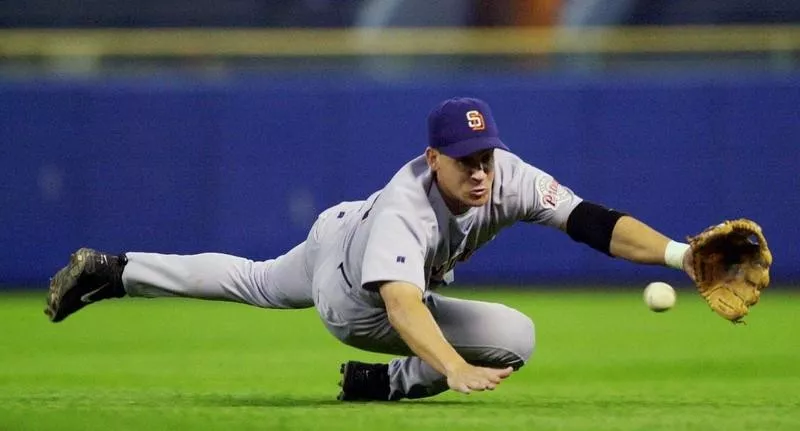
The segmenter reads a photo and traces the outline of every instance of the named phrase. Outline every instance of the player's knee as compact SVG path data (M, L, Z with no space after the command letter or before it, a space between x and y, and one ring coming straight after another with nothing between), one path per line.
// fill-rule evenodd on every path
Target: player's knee
M518 311L501 305L500 313L494 316L491 328L485 328L486 339L483 351L479 353L477 364L494 367L512 367L516 370L523 366L532 356L535 346L535 327L533 322L530 318Z
M533 322L529 317L514 309L509 309L509 314L506 318L507 329L505 332L503 347L508 353L509 365L517 369L529 361L534 351L535 347L535 326Z

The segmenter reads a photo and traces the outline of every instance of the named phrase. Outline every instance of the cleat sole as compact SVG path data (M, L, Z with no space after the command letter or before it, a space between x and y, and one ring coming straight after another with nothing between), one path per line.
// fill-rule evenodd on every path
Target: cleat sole
M47 306L44 311L50 321L54 323L59 322L67 316L59 314L61 301L66 293L76 285L78 278L85 268L87 260L87 255L91 254L92 250L85 248L81 248L71 255L69 264L57 272L50 282L47 300Z
M338 380L338 385L341 389L336 398L339 401L349 401L346 396L344 389L344 385L345 377L347 370L347 363L342 363L339 370L341 377L339 381Z

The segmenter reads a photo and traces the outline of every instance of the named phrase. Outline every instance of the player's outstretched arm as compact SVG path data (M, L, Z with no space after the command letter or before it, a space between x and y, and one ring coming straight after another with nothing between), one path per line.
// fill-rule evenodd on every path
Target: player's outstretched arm
M380 288L380 293L384 301L390 323L413 352L428 364L447 377L449 387L457 392L468 393L473 391L492 390L512 372L512 368L498 369L479 367L468 364L448 342L422 299L422 291L412 284L404 282L386 282Z
M679 253L676 262L668 262L671 251L667 249L671 242L669 238L642 222L630 216L625 215L618 220L613 229L609 246L610 254L633 262L645 264L656 264L673 266L685 271L693 279L691 260L691 254L688 246L678 245L675 251Z
M692 256L689 245L673 241L659 232L631 216L595 203L583 201L574 208L562 228L573 240L584 243L597 250L612 256L643 264L656 264L665 265L686 271L690 278L694 279L691 262Z
M642 222L630 216L623 216L617 222L613 230L609 246L610 254L638 263L647 264L664 264L664 251L670 239Z

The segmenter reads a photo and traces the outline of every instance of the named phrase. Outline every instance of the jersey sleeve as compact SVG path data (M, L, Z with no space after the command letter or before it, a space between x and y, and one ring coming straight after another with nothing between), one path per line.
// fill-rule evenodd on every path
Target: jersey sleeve
M382 281L400 281L412 284L424 291L426 286L424 265L427 242L426 236L419 224L398 213L384 212L376 215L377 219L373 220L362 263L362 287L369 288L377 282Z
M561 184L550 174L527 163L517 157L510 159L510 174L507 180L509 184L503 184L508 188L510 196L506 197L505 200L510 200L512 205L516 206L516 214L520 221L540 224L557 228L564 228L571 211L583 200L569 188Z

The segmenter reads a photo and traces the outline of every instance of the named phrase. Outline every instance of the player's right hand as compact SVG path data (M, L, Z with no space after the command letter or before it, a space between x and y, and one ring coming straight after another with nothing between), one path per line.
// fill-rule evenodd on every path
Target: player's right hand
M447 374L447 382L450 389L461 393L468 394L474 391L493 390L500 382L511 374L513 370L511 367L499 369L473 366L467 363L463 363Z

